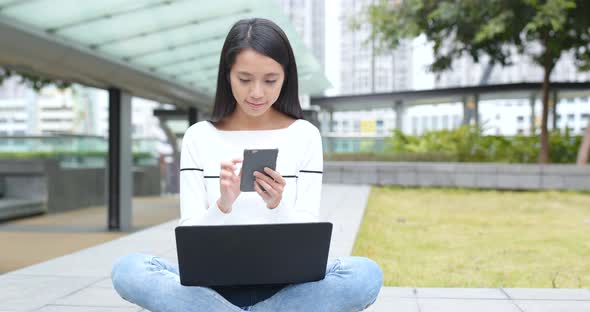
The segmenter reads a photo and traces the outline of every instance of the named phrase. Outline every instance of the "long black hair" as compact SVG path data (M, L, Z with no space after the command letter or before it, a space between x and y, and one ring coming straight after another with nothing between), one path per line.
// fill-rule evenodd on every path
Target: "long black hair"
M299 100L297 68L293 51L287 37L280 27L270 20L259 18L238 20L231 28L225 40L220 57L216 92L213 111L211 117L211 121L215 122L220 120L235 110L236 104L231 88L230 79L230 71L238 54L245 49L250 49L269 57L281 64L284 71L284 79L280 94L273 107L279 111L297 119L303 118L303 114Z

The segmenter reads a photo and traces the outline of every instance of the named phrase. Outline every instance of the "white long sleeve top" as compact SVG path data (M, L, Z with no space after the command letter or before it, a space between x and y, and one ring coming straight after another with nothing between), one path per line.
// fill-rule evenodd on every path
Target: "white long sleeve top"
M180 166L180 196L181 216L179 225L259 224L274 223L316 222L319 218L323 168L322 139L317 128L306 120L298 119L287 128L272 130L239 130L233 131L219 130L210 121L202 121L190 126L183 137ZM269 209L257 192L242 192L233 204L231 213L226 214L219 210L216 203L220 196L220 182L219 178L221 162L243 157L243 149L279 148L276 171L284 177L286 183L280 204L275 209Z

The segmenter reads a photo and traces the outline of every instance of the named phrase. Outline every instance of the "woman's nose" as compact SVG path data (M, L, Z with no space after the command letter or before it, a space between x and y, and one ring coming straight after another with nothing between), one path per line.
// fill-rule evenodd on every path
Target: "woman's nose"
M261 86L260 83L254 83L252 88L250 91L250 96L253 98L259 98L263 97L264 94Z

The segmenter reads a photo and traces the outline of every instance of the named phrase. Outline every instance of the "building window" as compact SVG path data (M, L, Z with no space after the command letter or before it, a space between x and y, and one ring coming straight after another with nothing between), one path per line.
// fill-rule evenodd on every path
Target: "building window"
M376 126L377 130L376 128L377 133L382 134L384 131L384 121L382 120L377 120L376 122Z
M568 113L567 118L569 122L573 122L575 119L575 115L573 114L569 114Z
M523 122L524 120L524 116L517 116L517 121L519 122Z
M454 118L453 124L455 128L459 127L461 123L461 116L459 115L455 115Z
M448 129L449 127L449 116L445 115L442 118L442 128L444 129Z
M332 120L332 129L334 130L339 126L339 122L336 120Z
M437 130L438 128L438 116L432 116L432 128L433 130Z
M358 120L354 120L353 124L354 126L354 132L356 133L360 133L361 129L360 131L360 121Z

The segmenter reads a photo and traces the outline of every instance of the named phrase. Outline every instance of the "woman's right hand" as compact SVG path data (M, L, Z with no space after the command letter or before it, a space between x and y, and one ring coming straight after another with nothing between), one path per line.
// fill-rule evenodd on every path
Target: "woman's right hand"
M217 204L220 210L225 213L230 213L232 209L232 205L240 194L240 183L242 172L241 168L238 175L235 174L236 164L242 163L242 158L237 158L230 161L221 163L220 180L220 197L217 202Z

